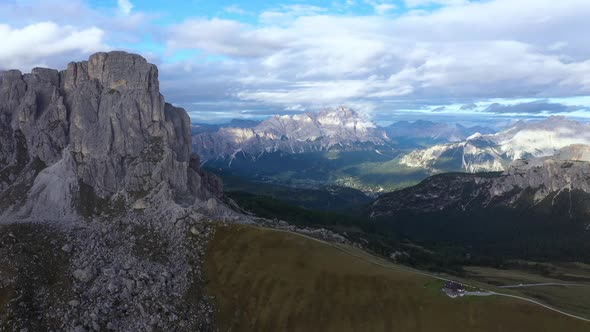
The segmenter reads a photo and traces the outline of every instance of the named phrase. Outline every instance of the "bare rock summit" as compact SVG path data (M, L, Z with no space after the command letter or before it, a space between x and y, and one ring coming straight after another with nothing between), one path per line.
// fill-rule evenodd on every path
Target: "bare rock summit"
M159 91L158 68L140 56L123 52L96 53L86 61L70 63L64 71L36 67L27 75L15 70L0 73L0 198L3 215L27 219L72 219L79 215L90 216L121 210L141 200L156 192L181 205L185 206L221 196L219 180L201 171L191 152L191 134L189 117L184 110L166 103Z

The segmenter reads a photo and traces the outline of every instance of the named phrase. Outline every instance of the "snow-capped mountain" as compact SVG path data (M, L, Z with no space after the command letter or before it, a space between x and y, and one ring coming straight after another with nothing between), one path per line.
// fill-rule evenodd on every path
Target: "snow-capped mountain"
M220 157L230 157L240 152L254 156L267 152L301 153L315 151L324 151L332 148L349 149L368 148L388 143L388 137L383 131L379 130L373 122L364 119L356 112L348 108L341 107L334 109L326 109L316 113L308 113L293 115L274 116L251 128L223 127L212 133L203 133L193 136L193 146L195 151L205 159L212 159Z
M460 142L438 145L422 150L415 150L402 158L401 163L410 167L429 169L434 172L449 171L465 171L469 172L492 171L503 171L513 160L549 156L553 155L561 148L574 144L590 144L590 125L562 117L551 117L545 120L533 122L525 122L521 121L495 134L475 134Z

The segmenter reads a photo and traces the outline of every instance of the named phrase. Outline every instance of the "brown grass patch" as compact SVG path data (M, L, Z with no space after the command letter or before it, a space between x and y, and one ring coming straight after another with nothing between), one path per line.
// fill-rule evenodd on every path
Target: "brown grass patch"
M522 301L497 297L450 299L437 290L428 286L433 279L404 272L391 271L351 256L324 244L296 235L247 226L218 227L215 238L211 241L205 265L208 280L207 291L216 298L218 308L217 319L221 331L398 331L402 332L431 331L590 331L590 324L575 320Z

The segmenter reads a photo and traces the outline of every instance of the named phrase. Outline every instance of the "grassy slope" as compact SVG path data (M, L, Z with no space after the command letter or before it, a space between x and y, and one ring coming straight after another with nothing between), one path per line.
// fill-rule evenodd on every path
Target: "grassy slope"
M590 331L590 324L571 319L522 301L497 297L483 298L467 298L450 300L433 286L433 279L408 273L391 271L358 259L324 244L292 234L245 226L220 226L210 245L205 266L208 280L208 291L216 297L219 311L217 319L222 331L429 331Z

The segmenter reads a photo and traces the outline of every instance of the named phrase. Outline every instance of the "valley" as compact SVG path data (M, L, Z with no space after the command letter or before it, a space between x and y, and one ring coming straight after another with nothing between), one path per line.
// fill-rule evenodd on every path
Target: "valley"
M343 151L334 150L326 152L315 152L300 154L288 154L280 152L266 153L256 158L242 154L238 154L230 161L224 158L204 162L204 167L225 179L229 177L240 178L254 182L274 184L296 188L319 188L329 186L345 187L358 190L370 195L376 195L416 184L428 176L428 171L408 167L400 164L398 156L400 152L390 151L386 152L364 151Z
M292 139L289 131L282 132L280 144L255 154L241 150L233 154L223 154L203 162L205 168L221 177L225 183L226 196L247 213L271 220L280 220L299 227L328 230L339 234L369 253L357 251L361 255L386 265L401 264L423 276L446 276L518 300L527 299L538 305L545 305L575 316L590 317L590 306L577 298L590 290L582 266L590 261L590 236L587 219L590 213L589 152L586 143L585 124L558 117L552 117L542 121L514 123L497 132L482 127L472 128L420 121L395 124L385 128L375 127L387 134L386 144L365 146L349 137L348 142L319 149L307 148L297 151L279 148ZM292 328L280 318L292 312L304 312L300 307L288 308L281 314L264 314L248 322L250 329ZM265 299L293 297L300 301L311 295L304 292L310 285L298 286L302 293L294 293L284 282L290 293L281 293L280 284L273 282ZM570 266L570 274L560 272L565 265ZM287 267L284 261L281 268L293 270L299 267ZM298 322L302 319L287 318L287 322ZM263 276L256 284L270 281ZM310 277L309 283L317 282L317 277ZM258 278L255 272L243 272ZM386 326L390 323L373 318ZM257 295L244 294L244 299ZM353 321L342 325L355 326ZM241 247L243 255L249 248ZM571 286L572 279L580 282Z

